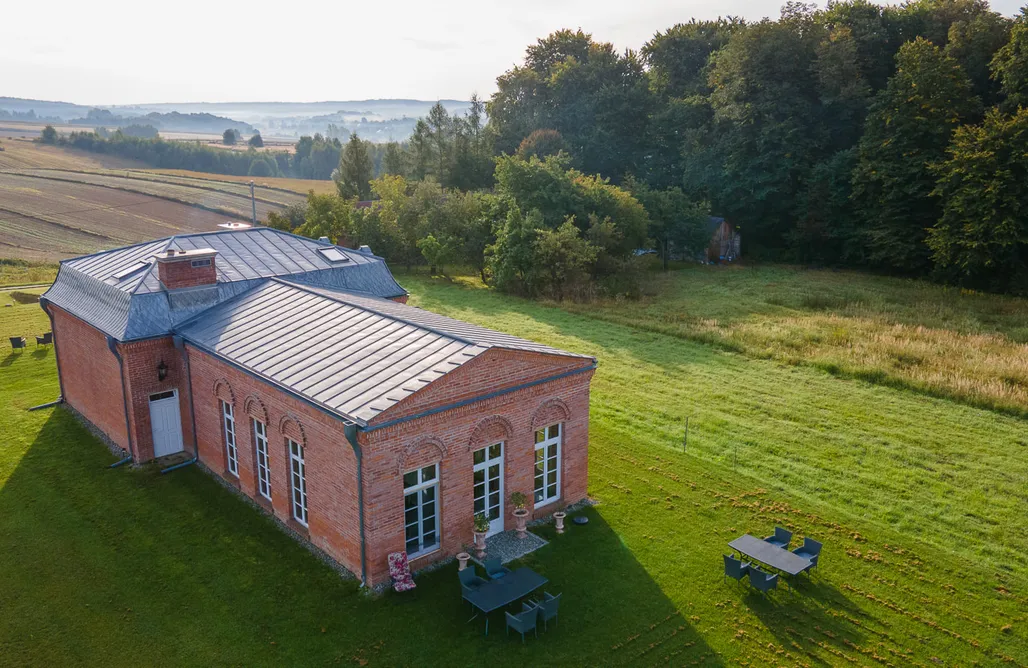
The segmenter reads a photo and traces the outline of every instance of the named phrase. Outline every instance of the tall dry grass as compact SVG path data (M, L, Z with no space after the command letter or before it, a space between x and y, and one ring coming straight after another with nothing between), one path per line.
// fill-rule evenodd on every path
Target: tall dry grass
M567 304L565 308L597 318L720 346L746 355L820 368L830 373L918 391L1028 417L1028 300L956 289L923 282L849 272L807 271L780 266L728 268L693 266L665 275L653 275L646 289L650 295L637 302L618 300L589 304Z

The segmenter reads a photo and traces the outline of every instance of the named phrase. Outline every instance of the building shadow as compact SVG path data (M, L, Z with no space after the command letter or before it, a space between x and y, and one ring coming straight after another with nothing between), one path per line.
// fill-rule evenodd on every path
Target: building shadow
M462 600L455 561L417 577L414 595L392 593L371 597L327 566L269 520L193 466L163 476L153 467L109 469L116 458L65 409L58 407L16 417L35 434L0 485L0 593L10 625L0 625L0 641L14 665L38 664L43 656L50 665L102 662L111 646L126 663L317 665L369 661L376 665L483 665L604 666L668 664L721 665L720 659L594 507L582 512L591 520L557 537L550 526L540 528L551 544L509 565L531 567L550 581L540 590L563 595L558 621L537 637L506 636L503 611L493 612L487 637L483 616L469 622L470 606Z

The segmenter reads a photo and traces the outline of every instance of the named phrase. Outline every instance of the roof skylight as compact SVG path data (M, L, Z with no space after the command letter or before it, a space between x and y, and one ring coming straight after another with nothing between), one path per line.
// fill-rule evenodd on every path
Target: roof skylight
M317 248L318 252L327 260L331 262L345 262L350 260L339 248L332 246L331 247Z
M150 266L150 262L144 262L141 261L129 266L112 275L113 278L120 281Z

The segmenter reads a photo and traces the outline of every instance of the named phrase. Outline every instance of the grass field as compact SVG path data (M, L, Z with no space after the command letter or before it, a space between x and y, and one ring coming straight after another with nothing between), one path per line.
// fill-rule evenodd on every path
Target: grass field
M840 271L818 271L779 266L757 267L711 267L692 265L664 274L648 274L646 281L648 296L639 301L614 300L598 305L567 305L567 309L675 337L707 343L755 357L813 366L831 373L911 389L1028 417L1028 300L970 292L929 283Z
M115 664L570 665L1028 665L1028 522L1023 518L1028 486L1028 426L1023 419L915 392L826 373L811 365L762 359L624 320L620 304L594 305L576 312L504 297L468 281L461 285L416 275L399 277L417 305L599 358L591 405L590 493L600 504L588 512L592 522L556 538L524 562L550 578L549 591L563 592L560 625L526 644L505 637L498 617L488 638L459 601L454 565L421 577L414 596L365 597L194 467L161 477L151 468L106 470L113 457L62 409L23 411L58 394L52 351L0 352L0 430L8 435L0 449L0 573L0 663L15 665ZM720 577L726 542L746 531L765 536L777 523L826 542L819 572L811 581L766 599ZM0 307L0 335L43 331L48 323L35 306ZM833 293L831 281L818 273L783 278L780 295ZM730 308L716 290L705 299L697 287L693 308L746 319L746 299ZM987 318L990 297L965 301L965 316ZM886 289L878 279L850 276L846 282L852 290ZM691 416L688 449L682 449L683 420ZM701 282L710 268L685 273ZM666 285L669 311L678 296ZM639 314L657 311L656 297Z

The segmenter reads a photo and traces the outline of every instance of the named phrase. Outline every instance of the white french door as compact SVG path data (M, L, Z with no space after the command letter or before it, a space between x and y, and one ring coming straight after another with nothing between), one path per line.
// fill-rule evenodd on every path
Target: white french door
M485 514L490 522L490 527L487 535L492 535L503 531L504 526L503 503L503 443L501 442L476 450L473 454L474 474L474 515Z

